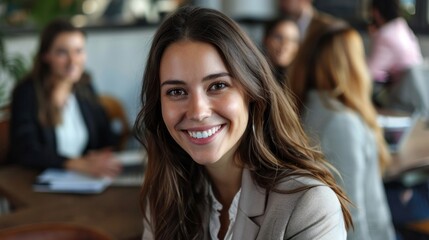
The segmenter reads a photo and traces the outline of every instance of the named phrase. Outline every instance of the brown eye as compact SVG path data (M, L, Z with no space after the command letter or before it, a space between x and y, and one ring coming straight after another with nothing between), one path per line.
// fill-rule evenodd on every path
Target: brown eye
M211 85L210 84L209 90L212 91L221 90L227 87L227 84L223 82L217 82L219 83L215 83Z
M167 91L167 95L170 96L179 96L186 95L186 92L182 89L171 89Z

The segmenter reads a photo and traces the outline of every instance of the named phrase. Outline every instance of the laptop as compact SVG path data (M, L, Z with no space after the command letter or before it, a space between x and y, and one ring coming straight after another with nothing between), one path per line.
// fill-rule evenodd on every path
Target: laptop
M416 127L418 122L421 118L420 114L415 113L411 116L395 116L379 115L377 120L384 131L384 137L388 145L390 153L394 154L399 152L405 146L407 142L410 138L411 133Z

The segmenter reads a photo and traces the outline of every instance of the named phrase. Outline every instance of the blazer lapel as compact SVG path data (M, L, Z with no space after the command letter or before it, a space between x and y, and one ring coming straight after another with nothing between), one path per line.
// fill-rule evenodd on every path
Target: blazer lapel
M266 191L265 189L261 188L254 183L249 170L245 169L243 171L241 190L241 194L238 207L237 217L235 222L234 229L233 239L255 239L258 234L260 225L251 218L263 215L265 211Z

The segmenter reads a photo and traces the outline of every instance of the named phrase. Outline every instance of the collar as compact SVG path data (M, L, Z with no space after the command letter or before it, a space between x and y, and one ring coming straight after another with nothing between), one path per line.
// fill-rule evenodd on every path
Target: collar
M266 199L266 190L258 186L254 182L252 178L249 170L245 168L242 175L241 195L239 200L237 216L234 228L234 239L255 239L259 231L260 226L252 219L262 215L265 213Z

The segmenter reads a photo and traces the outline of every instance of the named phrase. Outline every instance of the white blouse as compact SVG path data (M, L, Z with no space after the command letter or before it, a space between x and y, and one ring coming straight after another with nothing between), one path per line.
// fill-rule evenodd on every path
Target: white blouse
M55 127L56 142L57 150L58 154L66 157L71 158L79 157L82 153L87 145L88 139L88 131L85 124L82 114L76 98L73 93L67 100L62 112L62 122Z
M212 189L211 187L209 191L212 201L212 207L210 213L209 227L210 235L212 240L218 240L218 235L220 228L220 218L219 220L220 212L223 207L221 203L217 200L213 193ZM229 217L229 221L230 221L227 232L224 238L224 240L231 240L233 236L233 232L232 231L236 218L238 207L239 200L241 193L241 188L236 194L234 197L230 207L228 211Z

